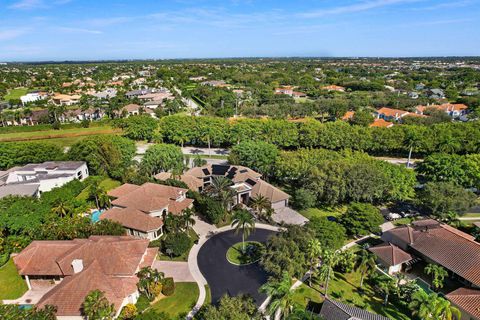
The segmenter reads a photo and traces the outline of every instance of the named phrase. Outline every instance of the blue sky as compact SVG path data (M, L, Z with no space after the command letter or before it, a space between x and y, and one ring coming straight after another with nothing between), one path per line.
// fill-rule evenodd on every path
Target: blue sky
M287 0L159 0L155 1L73 0L0 0L0 61L13 61L112 59L183 58L269 56L409 56L480 55L480 0L437 1L427 0Z

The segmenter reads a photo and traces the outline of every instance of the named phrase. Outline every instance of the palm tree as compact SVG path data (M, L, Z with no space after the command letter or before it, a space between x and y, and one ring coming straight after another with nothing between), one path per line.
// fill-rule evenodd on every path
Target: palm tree
M89 197L90 199L94 199L96 204L97 209L100 209L99 198L102 193L104 193L103 189L100 186L99 182L96 180L94 180L90 185L88 190L89 192Z
M149 300L153 300L156 295L155 289L158 285L158 284L162 282L164 278L164 273L160 272L156 269L149 267L143 267L137 274L138 279L139 277L139 281L137 285L139 292L145 295Z
M82 305L82 310L84 315L90 320L108 320L113 319L115 314L115 310L114 305L109 302L102 291L98 290L94 290L89 293L86 297Z
M441 266L434 264L428 264L425 268L424 270L427 275L432 275L432 284L436 291L437 290L443 287L445 278L448 276L448 271L447 273L446 269Z
M232 198L236 195L235 191L231 188L232 184L233 184L231 180L225 177L221 176L216 176L218 177L214 177L210 185L206 189L206 193L220 201L225 211L228 211L229 205L232 201Z
M165 227L167 228L168 232L175 233L179 232L181 229L183 224L182 219L180 216L177 216L170 213L168 213L164 218Z
M185 224L186 229L188 230L190 226L196 225L195 224L196 222L194 218L193 219L194 213L194 212L192 209L188 208L184 210L182 214L182 218Z
M242 252L245 253L245 240L255 229L255 222L252 215L246 210L236 210L233 216L233 220L230 227L235 228L235 234L238 234L242 229Z
M326 296L328 296L328 286L331 276L334 267L337 265L338 261L338 257L337 252L336 252L332 250L324 250L322 254L322 263L320 269L320 279L324 281L325 295Z
M369 274L376 268L376 260L374 255L365 250L363 250L357 265L357 270L361 272L360 285L360 289L361 287L362 289L365 276Z
M54 207L51 209L53 213L54 213L60 217L63 218L68 216L72 216L73 212L72 208L63 200L61 200L61 199L57 201L55 207Z
M293 291L290 290L291 286L291 279L288 272L284 271L280 280L281 281L270 281L265 284L260 288L260 292L266 293L271 299L268 308L268 313L271 317L278 312L280 316L287 317L291 314L293 305Z
M249 202L250 207L256 212L257 216L263 216L263 212L266 211L271 208L271 203L269 199L262 195L258 195L257 197L250 198Z
M110 208L111 206L111 199L108 195L103 189L102 191L98 196L98 205L102 208Z
M459 310L451 305L449 301L440 297L435 293L427 294L424 290L420 289L412 295L412 300L408 307L412 310L412 314L423 320L446 320L459 319L461 318L461 314Z
M383 304L386 306L388 303L388 299L390 294L395 290L396 290L396 281L392 278L391 278L387 276L379 278L380 282L378 284L378 289L382 292L384 296L384 300Z
M313 270L315 266L318 262L319 257L321 253L321 244L319 240L317 239L313 239L309 241L307 248L307 255L310 261L310 269L309 284L311 287L311 281L313 273Z
M418 147L419 142L421 137L420 136L417 131L412 130L408 130L407 134L406 134L404 142L407 147L409 150L407 165L407 168L411 167L410 166L412 152L414 148Z

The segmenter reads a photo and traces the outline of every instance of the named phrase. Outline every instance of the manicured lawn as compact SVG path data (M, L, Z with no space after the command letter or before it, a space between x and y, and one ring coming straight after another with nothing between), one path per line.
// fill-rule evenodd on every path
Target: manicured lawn
M301 286L297 288L294 292L293 299L294 303L305 307L310 303L319 304L323 303L323 298L321 294L316 289L312 288L305 284L302 284ZM306 283L308 284L308 279Z
M22 296L28 289L26 283L18 273L12 259L10 259L4 266L0 267L0 300L9 299L16 299Z
M164 297L153 304L151 308L160 312L164 312L168 314L172 319L178 319L185 316L193 307L198 299L199 293L197 283L193 282L180 282L175 284L175 292L172 296Z
M314 208L310 208L303 210L300 211L301 214L308 219L311 219L315 217L329 217L329 216L337 218L346 212L346 206L340 206L338 207L330 207Z
M208 285L205 285L206 295L204 303L206 305L211 304L211 293L210 289Z
M336 272L329 284L329 296L348 304L352 304L378 314L397 320L406 320L411 319L394 305L390 303L386 306L383 305L383 297L370 286L366 280L364 283L363 291L360 291L358 287L359 286L361 274L358 272L354 272L346 274Z
M249 255L243 253L243 243L241 242L235 244L228 249L226 256L228 261L233 264L240 265L250 264L259 260L261 256L261 247L263 246L261 243L253 241L245 241L244 245L246 250L247 250L249 246L254 246L259 249L255 250L256 254Z
M91 135L114 134L120 133L121 129L113 128L109 126L99 126L97 127L82 128L78 128L55 130L24 132L6 133L0 135L0 142L19 141L26 141L41 140L61 138L72 138Z
M121 185L121 182L110 178L106 178L100 182L100 187L101 187L106 191L108 191L117 187ZM87 200L89 195L89 187L86 187L77 197L77 199L82 200Z
M4 100L9 101L7 100L16 99L20 99L20 97L28 93L29 90L30 92L30 89L26 88L15 88L17 89L12 89L8 91L8 93L4 96Z

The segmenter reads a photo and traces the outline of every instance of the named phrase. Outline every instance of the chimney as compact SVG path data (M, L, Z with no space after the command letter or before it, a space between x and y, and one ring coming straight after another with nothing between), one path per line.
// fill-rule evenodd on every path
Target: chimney
M83 260L81 259L74 259L71 264L74 272L75 274L80 272L82 271L84 267L83 264Z

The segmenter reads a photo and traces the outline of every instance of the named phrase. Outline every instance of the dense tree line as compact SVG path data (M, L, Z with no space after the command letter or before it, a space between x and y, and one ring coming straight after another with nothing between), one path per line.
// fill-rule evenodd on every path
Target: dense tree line
M48 161L63 160L65 156L62 149L55 144L46 142L10 142L6 143L0 143L0 169L3 170L16 166L23 165L30 163L38 163Z
M182 146L186 144L198 146L230 146L243 141L262 141L271 143L282 149L302 148L323 148L333 150L349 149L363 151L377 155L401 155L406 157L411 148L414 155L426 155L438 152L454 154L477 153L480 149L480 126L479 122L457 123L442 123L429 126L411 125L401 125L390 128L367 127L349 124L341 121L323 123L313 119L302 122L292 122L285 120L263 119L241 119L230 121L222 118L202 117L192 117L175 115L165 117L160 120L160 138L165 142L177 144Z

